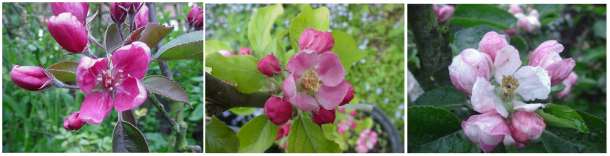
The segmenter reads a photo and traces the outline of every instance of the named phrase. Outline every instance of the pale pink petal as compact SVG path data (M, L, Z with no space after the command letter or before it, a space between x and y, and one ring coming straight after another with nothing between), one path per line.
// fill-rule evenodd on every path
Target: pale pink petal
M495 77L497 82L500 83L503 77L504 76L511 75L520 67L522 63L519 56L519 52L512 46L507 46L500 50L496 57L494 61L495 73Z
M564 59L560 61L554 63L545 68L549 75L551 79L551 85L555 85L560 83L569 76L575 66L575 61L571 58L567 58L569 59Z
M108 64L106 60L102 58L98 59L93 59L89 57L85 56L82 56L79 65L77 66L76 73L76 82L79 87L85 94L89 94L96 87L97 77L102 71L104 71L108 70Z
M319 90L316 94L316 98L321 106L325 109L330 110L334 110L343 100L343 99L348 92L350 87L348 83L344 81L338 85L333 87L327 86L322 85Z
M565 79L562 82L564 86L564 88L561 92L557 93L557 96L560 98L562 98L566 96L570 93L572 88L577 82L578 77L576 73L574 72L573 72L568 76L569 77Z
M483 78L479 77L475 83L473 87L473 92L471 98L471 103L474 110L480 113L496 112L503 116L508 116L508 112L504 106L500 98L496 94L494 90L494 86L491 85L488 80L486 80Z
M488 54L493 61L501 50L509 45L505 35L501 35L494 31L489 31L491 32L488 32L484 35L479 43L479 50L484 53Z
M288 61L287 65L287 69L290 73L294 74L295 77L298 78L300 77L302 73L309 69L318 64L318 54L311 53L311 54L306 53L302 52L300 52L296 54Z
M328 53L324 53L320 54L319 59L319 63L316 69L320 79L325 86L334 86L338 85L342 82L343 82L345 76L345 72L343 67L337 55L331 52L326 52Z
M114 105L115 109L120 112L133 109L137 107L142 104L146 100L147 96L147 92L145 88L141 83L141 82L133 77L129 76L128 78L123 81L120 85L115 87Z
M523 102L517 100L513 100L513 106L514 110L530 112L533 112L539 109L541 109L545 107L545 105L540 103L533 103L527 104Z
M112 55L111 59L114 66L115 70L121 70L138 79L142 79L145 75L148 69L148 66L151 60L150 48L146 44L142 42L137 41L122 47L116 50Z
M547 73L544 69L540 67L524 66L517 71L514 76L518 81L519 85L517 89L517 93L526 101L537 99L547 99L550 92L551 91L550 86L550 79Z
M110 93L106 92L94 92L86 95L81 106L80 111L80 116L79 114L80 119L88 123L89 124L100 124L112 109L112 101Z
M294 97L294 100L291 100L291 104L303 111L309 112L313 111L317 111L319 109L319 105L315 98L306 94L307 93L299 93Z
M556 54L558 58L559 57L558 53L561 53L564 49L563 45L559 43L555 40L549 40L540 44L529 56L529 65L534 66L536 66L543 65L543 67L547 67L542 62L550 59L547 59L549 55ZM558 60L556 59L551 59L554 60ZM560 57L559 60L561 59Z
M283 80L282 90L284 94L284 97L286 97L289 99L296 96L297 94L297 89L295 79L293 75L294 74L290 74L290 75L286 77L284 81ZM292 103L294 103L294 101L289 101Z

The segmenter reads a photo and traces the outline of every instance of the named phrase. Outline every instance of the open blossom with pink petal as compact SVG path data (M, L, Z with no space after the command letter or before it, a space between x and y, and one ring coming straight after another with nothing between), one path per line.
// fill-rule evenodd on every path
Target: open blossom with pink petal
M150 48L144 43L138 41L122 47L113 52L110 59L104 58L95 59L85 56L82 57L76 71L77 79L77 84L85 95L83 103L80 110L79 118L89 124L97 124L101 123L113 107L120 112L133 109L139 106L146 100L147 94L146 90L140 80L145 76L151 59Z

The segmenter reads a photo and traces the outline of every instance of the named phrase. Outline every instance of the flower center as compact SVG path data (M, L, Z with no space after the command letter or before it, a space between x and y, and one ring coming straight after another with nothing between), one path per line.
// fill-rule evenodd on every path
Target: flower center
M125 78L125 75L123 70L120 69L115 71L111 70L105 70L98 74L96 80L97 81L96 84L100 85L102 89L106 90L107 91L112 91L118 86L122 83Z
M317 92L320 86L320 81L317 74L312 70L308 70L303 73L301 81L301 87L305 89L308 93L313 93Z
M501 84L504 97L506 99L512 98L512 97L514 94L519 85L519 82L514 77L509 75L510 76L503 76L502 83L503 84Z

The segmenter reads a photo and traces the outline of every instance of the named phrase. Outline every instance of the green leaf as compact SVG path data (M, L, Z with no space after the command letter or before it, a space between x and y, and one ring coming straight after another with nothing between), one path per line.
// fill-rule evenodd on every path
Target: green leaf
M427 91L423 94L414 102L410 105L432 105L437 106L456 105L460 105L464 104L467 100L465 95L457 90L452 86L445 86L441 87L435 88L434 89ZM441 97L443 98L438 98Z
M179 36L160 47L155 57L159 59L166 60L192 59L195 60L202 61L203 55L203 31L195 31Z
M203 104L197 104L190 115L188 119L191 121L201 121L203 118Z
M460 120L452 113L446 109L437 107L427 106L412 106L408 108L408 115L407 119L410 126L408 126L408 138L409 146L414 145L418 145L427 143L439 138L450 134L460 129Z
M262 153L273 145L275 138L277 134L277 126L270 121L268 119L265 115L260 115L255 118L251 120L242 127L239 131L237 135L240 143L239 146L239 152L246 153Z
M136 39L145 43L151 48L152 48L156 47L161 40L168 34L170 33L173 27L164 26L162 25L156 24L152 23L154 24L148 24L143 28L140 30L135 31L131 34L129 38Z
M340 31L333 31L332 34L335 41L335 45L332 50L332 51L336 53L345 69L350 69L351 65L363 58L366 54L366 53L359 50L356 41L348 34L344 32Z
M349 148L346 142L343 138L338 132L337 127L333 124L324 124L321 126L325 137L330 140L338 144L342 151L344 151L348 149Z
M143 83L147 90L151 92L168 98L177 101L187 103L189 103L188 96L185 91L180 85L180 84L167 78L163 76L157 75L152 75L154 76L149 76L145 77Z
M341 152L339 146L334 142L327 139L324 135L322 131L321 127L314 123L309 115L305 114L299 114L293 121L288 138L288 143L287 152L292 153L334 153Z
M583 133L588 133L589 131L585 122L581 116L576 111L571 108L567 106L554 104L549 104L542 110L537 111L540 116L544 118L545 123L549 126L569 128L573 128Z
M593 31L595 36L600 37L606 39L606 20L599 20L595 22L593 26Z
M118 27L115 23L113 23L109 25L106 30L104 40L104 44L106 51L110 52L114 52L117 49L122 46L123 41L120 35L120 31Z
M238 90L243 93L249 93L256 92L264 86L266 77L258 71L257 66L257 60L253 56L247 55L238 55L225 57L217 53L212 54L208 54L206 57L206 66L211 67L211 74L216 77L220 79L228 82L236 86Z
M471 143L469 139L464 135L463 131L460 130L427 143L421 145L417 145L413 150L409 150L408 152L421 153L419 152L428 153L453 153L480 152L478 145Z
M112 148L113 152L136 152L138 153L149 152L148 145L142 133L138 128L131 124L127 122L123 121L119 121L115 127L113 133Z
M252 114L256 111L256 108L246 107L234 107L228 110L237 115L243 116L246 116Z
M225 124L221 121L216 118L217 117L212 117L211 121L206 123L205 134L205 153L234 153L238 151L239 141L234 132Z
M453 54L455 55L459 54L462 50L469 48L471 48L478 49L478 45L484 34L490 31L491 31L495 30L487 26L483 25L484 26L480 26L462 29L454 33L453 37L453 41L451 45L453 49Z
M330 26L329 9L325 7L321 7L317 9L313 9L309 6L303 6L301 12L297 16L292 19L289 28L289 38L293 49L299 49L298 44L298 40L302 32L307 28L311 28L315 29L319 31L328 31Z
M206 40L205 43L205 56L208 57L206 56L213 53L217 53L222 50L226 50L230 51L231 49L230 45L224 42L217 40Z
M272 38L271 35L271 29L275 20L283 13L283 8L281 4L276 4L261 8L258 8L252 15L248 24L247 36L251 46L256 55L261 54L261 56L271 51Z
M545 130L541 136L540 140L541 140L544 146L548 153L578 153L582 152L584 147L580 144L576 144L560 137L553 133Z
M78 62L74 61L63 61L56 63L47 67L47 71L49 71L54 77L62 82L67 83L74 84L76 80L76 74L75 74L77 66L78 66Z
M451 25L455 25L465 27L471 27L481 25L486 25L497 29L504 30L509 28L513 26L517 21L515 17L507 11L494 5L483 5L467 4L462 5L457 6L453 15L449 22Z

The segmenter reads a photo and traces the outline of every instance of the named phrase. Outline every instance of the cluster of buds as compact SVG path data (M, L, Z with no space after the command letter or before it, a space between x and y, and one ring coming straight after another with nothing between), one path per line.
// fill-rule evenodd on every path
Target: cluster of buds
M518 51L512 46L508 44L506 37L495 32L488 32L482 38L477 49L465 49L458 55L454 57L449 68L450 79L455 88L469 96L473 109L480 114L471 116L461 124L467 137L473 142L479 145L484 152L491 152L500 142L509 145L514 144L521 148L530 140L538 139L545 128L544 120L534 112L546 105L541 103L525 103L528 101L543 100L548 98L551 86L564 82L571 85L575 83L575 78L569 78L575 65L573 58L562 59L559 55L565 48L555 40L545 41L529 54L529 63L523 67Z
M538 29L541 25L540 21L539 20L539 14L537 10L535 9L530 9L530 10L526 15L526 12L522 9L520 5L516 4L511 4L509 7L508 11L512 14L513 14L516 19L517 17L517 28L529 33L533 32Z
M280 125L288 121L292 116L292 112L293 106L302 111L307 112L311 112L313 121L319 125L335 122L335 111L337 107L348 103L354 98L354 90L350 83L344 80L345 71L336 54L331 51L334 45L334 40L330 32L323 32L312 29L306 29L301 35L299 41L299 52L289 60L286 68L288 75L281 85L283 96L271 96L265 105L265 113L275 124ZM259 62L257 66L260 72L269 77L279 76L282 71L278 59L271 54L264 57Z

